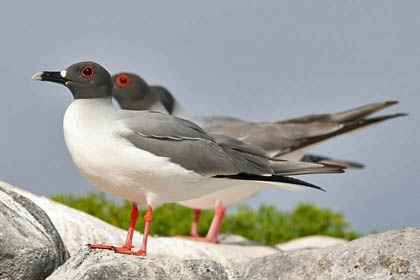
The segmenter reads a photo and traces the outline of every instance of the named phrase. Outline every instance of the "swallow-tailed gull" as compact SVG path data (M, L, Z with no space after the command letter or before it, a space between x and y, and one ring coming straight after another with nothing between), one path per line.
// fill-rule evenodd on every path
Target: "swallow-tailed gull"
M302 160L313 162L336 164L348 167L360 168L364 166L355 162L337 160L322 156L306 155L307 152L321 142L338 135L349 132L392 118L404 115L400 114L387 115L373 118L365 118L373 113L398 102L392 101L373 104L334 114L311 115L300 118L270 123L268 122L261 123L245 121L230 117L191 117L187 115L172 94L162 86L149 86L139 75L125 72L113 75L114 89L114 96L122 109L137 110L156 110L189 119L199 124L208 132L224 134L261 147L268 152L270 157L293 160ZM188 207L195 208L195 216L191 232L193 239L216 243L219 228L224 214L224 208L229 206L257 193L263 186L256 186L243 191L233 189L225 189L200 198L179 203ZM198 237L197 225L201 209L211 208L216 204L216 211L215 218L206 237L202 238Z
M181 201L195 198L233 187L244 190L255 185L271 186L291 190L309 187L321 189L307 182L284 176L289 174L332 173L342 173L343 169L337 166L313 164L308 163L304 165L285 161L270 162L262 149L222 135L209 135L192 122L165 114L152 111L132 111L115 109L112 104L112 80L110 74L101 66L94 62L81 62L72 65L65 70L58 72L41 72L34 75L33 80L48 81L61 84L67 87L73 95L74 99L65 112L63 124L65 140L74 164L85 179L100 189L113 195L119 196L132 202L131 222L125 245L120 247L98 244L89 246L93 248L113 250L118 253L140 255L146 255L147 240L152 218L152 209L164 203ZM132 237L138 214L137 204L147 204L142 248L136 252L132 251ZM218 144L214 138L218 138Z

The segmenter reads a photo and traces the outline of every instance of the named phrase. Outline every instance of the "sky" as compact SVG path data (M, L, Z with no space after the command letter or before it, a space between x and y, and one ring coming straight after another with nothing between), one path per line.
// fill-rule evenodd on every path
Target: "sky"
M359 132L335 138L317 147L313 153L362 162L367 168L336 175L311 175L302 178L324 187L328 192L310 191L298 194L270 188L243 202L257 208L261 203L272 204L283 210L291 210L298 202L310 202L343 213L357 232L367 233L420 225L419 148L420 70L419 1L360 0L276 1L116 1L112 4L101 1L31 1L24 4L17 1L2 1L0 5L0 81L1 85L0 120L0 179L35 193L47 196L60 193L80 195L97 190L79 175L71 160L64 143L62 121L65 110L73 99L67 88L50 83L39 83L31 80L32 74L45 70L61 70L76 62L90 60L100 63L112 73L127 71L138 73L150 83L165 85L177 98L187 112L193 115L228 115L254 121L274 121L316 113L336 112L366 104L389 100L399 100L400 104L388 108L383 113L408 112L410 116L389 121Z

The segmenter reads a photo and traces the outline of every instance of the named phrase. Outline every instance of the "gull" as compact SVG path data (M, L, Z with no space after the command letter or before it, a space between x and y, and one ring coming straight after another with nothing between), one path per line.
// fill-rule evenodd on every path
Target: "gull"
M310 115L298 118L275 122L251 122L229 117L220 116L200 117L192 117L185 113L182 107L172 94L165 88L161 86L150 86L138 75L126 72L113 75L114 90L113 94L122 109L135 110L155 110L188 119L198 124L208 132L226 135L259 146L265 150L270 158L296 161L303 160L311 162L327 163L362 169L363 165L353 162L337 160L326 157L306 154L318 144L335 136L354 131L393 118L405 115L406 114L395 114L366 118L375 112L397 103L397 101L390 101L367 105L339 113L331 114ZM256 194L264 187L260 185L246 190L241 190L233 188L222 190L200 198L181 202L181 205L195 209L195 214L189 239L216 243L226 208ZM214 208L215 206L215 215L207 235L203 237L199 237L197 228L201 210Z
M62 71L46 71L35 74L33 80L46 81L62 84L70 90L74 99L65 112L63 123L65 141L71 157L77 169L86 180L98 188L108 193L131 201L132 205L131 221L125 244L121 247L99 244L90 244L89 248L113 250L117 253L146 256L147 242L153 214L153 209L165 203L182 201L200 197L225 189L234 188L246 191L256 185L270 186L288 190L297 190L308 188L322 189L318 186L284 175L320 173L342 173L344 168L337 166L306 163L305 165L286 161L270 161L262 149L223 135L210 135L193 122L154 111L139 111L119 110L112 105L113 82L107 70L97 63L89 61L74 64ZM147 206L142 246L139 251L133 251L132 238L138 215L138 204ZM214 139L218 138L219 144Z

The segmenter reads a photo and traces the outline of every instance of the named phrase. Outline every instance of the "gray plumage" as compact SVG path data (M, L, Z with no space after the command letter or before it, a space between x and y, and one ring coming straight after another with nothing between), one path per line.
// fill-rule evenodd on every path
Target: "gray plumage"
M353 120L343 123L338 123L330 121L320 122L317 121L313 122L309 121L305 122L290 122L286 121L273 123L257 123L238 120L222 121L211 120L209 125L203 125L205 129L214 133L225 134L237 138L242 141L256 145L266 150L272 157L276 158L293 151L298 150L311 145L319 143L333 137L359 129L389 119L407 115L405 114L395 114L371 118L365 118Z
M383 109L392 105L398 104L398 101L385 101L387 102L376 103L362 106L341 112L333 114L315 114L302 117L298 118L288 119L280 122L285 123L300 123L323 122L331 122L342 123L349 122L361 119L367 117L372 114Z
M255 175L271 175L273 172L270 167L267 159L262 159L251 161L235 152L235 148L227 144L223 145L218 145L213 138L208 135L199 127L192 122L157 112L149 111L139 111L130 118L125 119L125 123L131 131L122 135L136 147L159 156L165 157L187 169L206 176L227 175L232 175L240 173L247 173Z
M276 175L282 176L301 175L319 173L317 174L336 173L343 173L345 168L343 166L331 164L322 163L318 163L302 162L300 161L294 162L282 160L271 160L270 165Z
M205 129L214 133L225 134L245 142L253 144L263 148L265 150L274 158L280 155L297 149L302 147L305 140L309 138L332 133L343 127L343 124L329 123L295 124L281 123L270 123L266 122L262 123L257 123L238 120L222 121L215 121L214 119L208 123L201 121L200 123Z
M312 154L306 154L301 160L301 161L315 163L322 163L335 165L342 166L348 168L353 168L360 169L364 168L364 165L360 163L352 161L345 161L334 159L328 157Z
M168 113L172 115L175 107L176 101L170 92L165 88L161 86L150 86L150 91L154 92L167 111Z
M314 172L319 173L342 173L344 168L330 165L308 163L304 166L294 163L283 162L279 164L269 160L269 156L265 151L258 147L238 140L228 136L215 134L208 134L192 122L165 114L151 111L142 111L136 112L124 111L124 121L129 131L120 134L136 147L159 156L165 157L187 169L208 177L244 173L261 176L309 174Z

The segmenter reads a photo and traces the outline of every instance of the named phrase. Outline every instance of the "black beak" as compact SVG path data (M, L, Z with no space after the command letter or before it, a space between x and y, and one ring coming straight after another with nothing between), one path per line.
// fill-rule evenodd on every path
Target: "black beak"
M32 80L47 81L48 81L65 85L66 83L67 82L71 80L65 78L65 71L58 72L54 72L44 71L45 72L40 72L35 74L32 78Z

